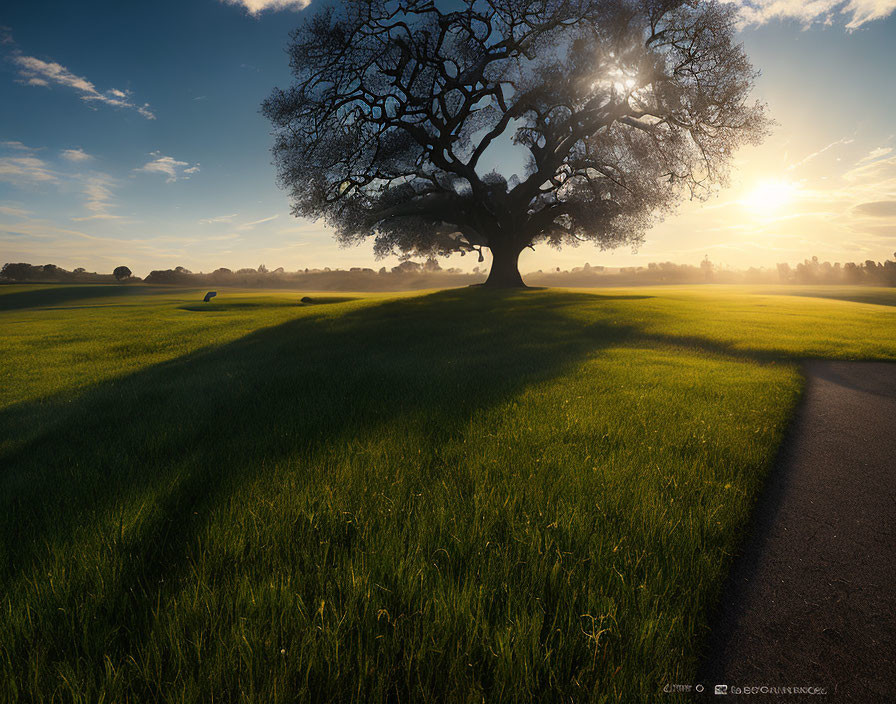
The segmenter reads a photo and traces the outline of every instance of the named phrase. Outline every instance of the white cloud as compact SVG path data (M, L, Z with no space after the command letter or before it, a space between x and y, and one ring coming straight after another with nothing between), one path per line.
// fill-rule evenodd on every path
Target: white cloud
M200 172L200 166L198 163L191 165L187 162L177 160L169 156L164 156L159 152L153 152L149 155L156 158L135 170L135 172L158 173L166 175L166 182L171 183L181 179L188 179L191 175Z
M41 159L29 154L30 155L0 157L0 180L19 186L40 183L50 183L58 180L55 172Z
M724 0L740 4L741 23L746 26L763 24L773 20L795 20L807 26L817 23L832 24L835 17L846 19L846 28L851 30L856 29L869 22L887 17L896 10L896 0Z
M266 10L274 10L274 11L287 9L296 10L301 10L305 8L310 4L310 0L220 0L226 4L241 6L245 8L250 15L257 15Z
M55 85L70 88L79 93L82 100L89 103L100 103L119 108L133 109L147 119L155 119L155 115L151 112L149 104L138 105L132 100L130 91L111 89L101 93L90 80L73 73L59 63L44 60L22 54L18 51L14 51L11 60L18 68L20 82L26 85L49 87Z
M65 149L60 152L61 157L69 161L76 162L84 162L92 159L93 157L80 148L74 149Z
M851 13L852 17L851 21L847 25L848 28L853 29L858 27L867 22L888 17L896 8L896 0L851 0L842 11Z

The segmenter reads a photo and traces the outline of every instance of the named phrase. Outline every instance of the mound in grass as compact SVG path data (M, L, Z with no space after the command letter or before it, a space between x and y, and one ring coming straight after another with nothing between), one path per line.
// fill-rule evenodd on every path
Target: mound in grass
M301 303L306 304L330 304L346 302L356 300L355 298L343 296L323 296L317 295L315 296L305 296L301 298Z

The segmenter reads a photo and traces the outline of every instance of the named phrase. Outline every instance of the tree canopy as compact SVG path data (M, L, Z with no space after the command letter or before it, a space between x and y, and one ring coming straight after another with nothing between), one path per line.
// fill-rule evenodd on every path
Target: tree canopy
M292 35L288 51L295 84L275 91L262 105L275 130L274 152L280 184L290 192L294 215L327 221L345 245L373 236L375 253L431 256L490 249L493 256L490 285L522 285L516 261L523 248L541 243L556 246L592 241L604 249L640 243L648 226L683 195L702 199L724 182L731 155L740 144L759 141L768 127L764 106L748 100L755 74L741 46L734 43L733 5L697 0L466 0L457 3L425 0L348 0L314 13ZM526 153L523 173L508 175L483 169L485 152L512 144Z

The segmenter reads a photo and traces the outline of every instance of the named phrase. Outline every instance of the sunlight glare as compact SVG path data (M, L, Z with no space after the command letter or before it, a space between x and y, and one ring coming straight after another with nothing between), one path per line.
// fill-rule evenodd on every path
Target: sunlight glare
M797 187L794 183L777 179L767 179L761 181L741 199L740 203L747 210L756 215L771 215L793 200Z

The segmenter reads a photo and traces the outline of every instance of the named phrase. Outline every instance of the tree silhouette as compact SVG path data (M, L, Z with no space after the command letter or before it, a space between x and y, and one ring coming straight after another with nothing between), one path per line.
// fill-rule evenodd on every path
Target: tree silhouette
M132 274L131 270L125 266L119 266L114 269L113 274L116 280L121 281L130 278Z
M428 256L491 249L493 260L487 286L523 286L517 260L522 250L541 242L555 247L589 240L604 249L641 242L645 229L683 194L703 198L725 180L727 163L737 145L758 141L768 128L763 106L746 102L755 74L741 46L733 43L733 5L695 0L467 0L449 3L426 0L349 0L317 12L292 34L288 49L295 85L274 91L261 108L274 125L274 152L280 184L290 191L294 215L327 220L343 245L373 236L378 257L392 252ZM526 155L523 174L485 172L484 155L506 153L512 144Z

